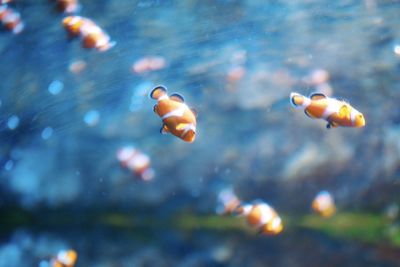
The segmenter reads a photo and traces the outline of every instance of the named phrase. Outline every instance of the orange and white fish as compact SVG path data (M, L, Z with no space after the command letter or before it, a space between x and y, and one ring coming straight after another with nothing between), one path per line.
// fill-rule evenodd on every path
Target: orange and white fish
M155 174L154 170L150 166L151 160L150 162L150 157L140 151L132 146L125 146L117 151L117 157L122 167L129 169L133 173L139 177L144 181L149 181L153 179Z
M162 69L166 66L166 62L165 58L158 56L150 56L139 59L132 66L132 71L139 74Z
M49 261L41 261L39 265L39 267L74 267L77 261L77 252L74 250L62 250L58 252L57 256L53 258Z
M6 5L1 5L0 8L0 20L1 22L7 30L11 31L15 34L19 34L24 28L24 24L21 19L19 13Z
M226 214L230 214L235 211L235 209L242 203L239 199L235 194L232 189L233 188L226 188L218 193L217 202L218 202L216 210L217 214L225 215Z
M71 37L81 36L82 40L83 47L88 48L95 48L100 51L106 51L115 45L115 42L111 41L109 36L98 26L90 19L78 16L69 16L63 19L63 25L68 33L69 33Z
M328 129L332 127L342 126L347 127L361 127L365 126L366 122L363 114L354 108L348 103L344 101L333 98L328 97L323 94L319 93L314 93L307 97L297 93L290 93L290 100L291 104L295 107L299 107L303 108L306 115L311 118L320 118L325 120L328 122L327 127Z
M162 86L156 86L150 94L150 98L157 100L158 102L154 107L154 112L161 117L163 121L163 125L160 131L162 133L170 133L187 142L192 142L195 140L196 132L196 114L194 110L189 108L185 103L183 97L178 94L167 95L167 89Z
M78 0L56 0L58 9L63 12L67 13L71 13L78 12L80 8L80 4L79 4Z
M283 224L281 219L277 212L269 205L263 202L259 202L252 204L243 204L237 207L235 211L239 216L245 216L247 221L249 225L257 229L259 234L273 235L277 235L283 231Z
M329 192L325 191L322 191L317 194L312 203L312 209L319 215L323 217L329 217L333 215L335 213L336 209L333 197Z

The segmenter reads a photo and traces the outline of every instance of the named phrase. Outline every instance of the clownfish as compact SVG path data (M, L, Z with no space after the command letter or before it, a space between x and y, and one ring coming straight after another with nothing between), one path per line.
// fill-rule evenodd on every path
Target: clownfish
M115 45L115 42L111 41L109 36L98 26L90 19L78 16L69 16L64 18L62 23L66 30L70 35L72 37L81 36L82 40L83 47L88 48L95 48L100 51L105 51L109 49Z
M312 202L312 208L314 212L323 217L329 217L333 215L335 213L336 209L333 197L332 196L329 192L325 191L320 191L316 196Z
M259 234L273 235L277 235L283 231L283 224L281 219L277 212L269 205L263 202L260 202L252 204L241 204L235 209L235 213L241 216L245 216L248 224L253 227L257 229Z
M57 2L57 6L60 11L67 13L73 13L79 11L80 7L80 5L78 2L78 0L56 0Z
M151 181L154 177L154 170L150 166L150 157L138 150L131 146L127 146L122 148L117 151L117 157L122 167L129 169L133 173L139 177L144 181Z
M361 127L365 126L366 122L363 114L354 108L348 103L344 101L333 98L328 97L323 94L319 93L314 93L307 97L297 93L290 93L290 101L293 107L300 107L304 109L305 114L309 117L314 119L317 118L325 119L328 123L326 127L328 128L340 126L349 127Z
M24 28L24 24L21 19L19 13L5 5L1 5L3 6L0 6L0 20L6 29L13 32L15 34L19 34Z
M231 188L228 188L223 190L218 193L217 201L218 203L216 210L217 214L223 215L230 214L235 211L238 206L239 206L241 202L237 196L235 194Z
M191 109L186 105L182 96L178 94L167 95L167 89L162 86L156 86L150 94L150 98L157 100L158 102L153 109L156 114L160 116L163 122L163 125L160 130L161 133L170 133L187 142L192 142L195 140L196 132L196 112L192 109Z
M53 258L49 261L41 261L39 265L39 267L74 267L76 263L77 259L77 252L73 250L62 250L58 252L57 256Z

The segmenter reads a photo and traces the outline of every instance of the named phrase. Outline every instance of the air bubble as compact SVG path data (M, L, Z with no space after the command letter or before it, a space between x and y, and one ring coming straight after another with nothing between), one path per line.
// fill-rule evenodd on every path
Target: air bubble
M60 93L63 89L64 85L61 81L57 80L53 80L55 81L51 82L48 88L48 90L52 95L56 95Z
M99 112L95 110L90 110L92 111L88 111L84 116L84 119L83 119L85 123L89 126L93 126L97 125L100 119L100 114Z
M17 128L20 122L20 120L18 116L14 115L12 116L8 119L7 125L10 130L13 130Z
M48 127L44 128L41 134L41 136L44 140L48 140L51 137L53 133L53 129L51 127Z

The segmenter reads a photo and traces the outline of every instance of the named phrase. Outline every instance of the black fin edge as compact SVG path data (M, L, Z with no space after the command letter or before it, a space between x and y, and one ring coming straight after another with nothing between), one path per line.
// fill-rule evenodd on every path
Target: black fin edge
M312 119L315 119L315 117L311 116L307 110L308 109L304 109L304 114L305 112L306 116Z
M327 98L327 96L325 94L317 92L313 93L312 92L309 96L310 100L311 99L316 96L322 96L323 98Z
M170 98L173 97L179 98L182 102L183 104L185 101L182 95L181 95L177 93L174 93L170 95Z
M290 99L290 101L293 107L297 107L298 106L294 101L294 97L298 95L293 95Z
M150 98L155 99L153 96L154 92L159 89L164 90L162 91L167 92L167 88L166 87L162 85L157 85L159 86L154 87L150 93Z

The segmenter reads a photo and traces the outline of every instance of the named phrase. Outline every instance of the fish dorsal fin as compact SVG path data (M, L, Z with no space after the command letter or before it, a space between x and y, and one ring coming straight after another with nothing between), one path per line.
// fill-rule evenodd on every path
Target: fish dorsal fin
M198 113L196 109L192 108L190 108L190 109L196 118L198 117Z
M350 110L348 106L346 105L342 105L340 109L339 110L338 114L340 118L343 118L350 117Z
M150 96L152 99L156 99L157 100L161 97L165 95L166 95L167 91L166 87L165 87L161 85L157 86L151 91Z
M166 134L169 133L169 130L167 126L165 125L167 124L163 124L163 125L160 130L161 135L162 134Z
M320 93L314 93L312 94L308 97L312 100L316 100L325 99L326 97L324 94Z
M305 110L304 108L304 113L309 117L313 119L317 118L309 112L307 108Z
M175 93L171 95L170 96L169 98L174 101L182 103L184 103L184 98L179 94Z

